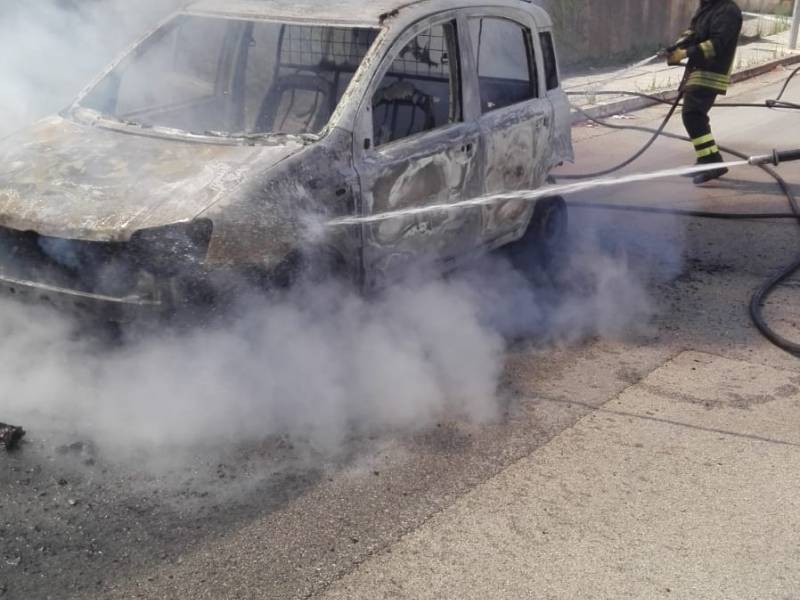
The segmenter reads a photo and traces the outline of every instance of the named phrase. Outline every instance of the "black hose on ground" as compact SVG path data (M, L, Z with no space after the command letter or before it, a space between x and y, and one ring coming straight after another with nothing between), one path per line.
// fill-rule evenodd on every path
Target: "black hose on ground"
M744 108L748 107L757 108L787 109L800 110L800 104L779 100L767 100L762 103L736 103L732 102L716 103L713 108ZM625 95L643 98L659 104L672 105L674 101L663 98L659 96L640 92L617 90L605 90L590 93L596 96L600 95L617 96ZM569 96L583 96L588 94L582 92L565 92ZM680 102L678 106L682 107L684 103Z
M573 180L592 179L605 176L615 172L631 164L637 160L649 150L659 137L665 133L665 129L678 107L683 97L683 91L681 90L673 103L668 113L657 130L653 130L653 135L643 147L630 157L621 163L612 167L596 172L586 174L574 175L561 175L560 179ZM588 113L579 108L576 109L585 116L589 117ZM593 121L600 123L592 118Z
M700 211L684 209L674 209L642 206L620 205L615 204L575 201L569 201L570 207L611 211L632 212L655 214L664 214L722 220L763 220L774 219L778 220L789 219L798 219L794 213L727 213L712 211Z
M787 78L778 96L774 99L767 100L761 103L720 102L714 104L714 108L743 108L747 107L758 108L785 109L800 110L800 104L784 101L783 98L791 82L800 72L800 67L796 67ZM624 95L643 98L659 104L672 105L675 101L665 99L659 96L641 92L617 90L604 90L600 91L584 92L579 91L575 92L566 92L566 96L582 96L593 95L620 96ZM682 102L678 99L678 106L683 106Z
M668 209L643 206L620 206L595 203L571 203L571 206L650 213L671 214L700 218L729 219L760 219L793 218L800 224L800 206L790 186L782 176L769 166L760 163L759 167L773 178L787 197L792 213L730 213ZM757 329L774 345L791 354L800 357L800 344L787 339L776 332L770 327L763 315L763 306L780 284L787 280L800 270L800 258L786 267L758 288L752 297L749 307L750 317ZM654 134L645 146L622 164L598 173L576 176L562 176L561 178L576 179L591 178L608 174L629 165L640 157L651 147L658 137L665 137L690 142L690 137L665 132L665 129L681 102L683 93L679 92L667 115L659 127L655 129L639 126L613 124L590 115L581 108L573 107L588 120L611 129L640 131ZM799 66L788 77L777 98L762 105L758 104L752 105L764 108L774 108L783 103L782 98L792 80L800 71ZM749 156L733 149L720 146L722 152L747 160ZM641 95L632 91L630 95Z
M800 73L800 67L796 67L793 71L788 77L784 83L784 84L775 101L781 101L787 90L791 82L794 78L796 76Z
M767 100L762 103L734 103L730 102L722 103L716 103L713 108L743 108L747 107L758 108L787 109L791 109L796 110L800 109L800 104L779 100ZM592 92L593 95L602 95L619 96L626 95L643 98L659 104L672 105L673 101L655 95L639 92L619 90L607 90L603 91ZM582 96L587 94L581 92L567 92L567 96ZM683 107L682 102L677 105Z

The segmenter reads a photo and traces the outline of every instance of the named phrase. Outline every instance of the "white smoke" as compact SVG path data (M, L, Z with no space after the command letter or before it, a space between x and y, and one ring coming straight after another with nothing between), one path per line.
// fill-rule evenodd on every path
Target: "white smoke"
M189 331L146 335L110 349L75 331L73 323L53 311L9 302L0 305L0 380L3 384L2 418L47 431L58 429L110 448L131 449L201 446L259 441L277 434L302 440L326 451L336 450L351 434L419 430L451 418L485 423L498 415L498 389L506 342L516 337L533 335L568 344L590 335L624 335L634 322L646 322L651 308L644 290L617 259L582 257L582 271L571 274L582 282L582 289L559 295L534 287L505 261L495 258L451 279L398 286L371 300L332 284L294 292L281 300L252 299L245 313L233 321Z
M113 0L3 0L0 4L0 113L0 136L7 134L26 123L66 107L90 80L122 51L178 5L178 0Z

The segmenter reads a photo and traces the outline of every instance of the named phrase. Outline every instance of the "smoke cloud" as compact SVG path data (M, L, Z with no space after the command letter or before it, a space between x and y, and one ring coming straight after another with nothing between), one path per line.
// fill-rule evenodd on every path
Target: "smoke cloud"
M0 303L0 378L4 383L3 417L36 428L87 438L110 449L143 451L149 448L195 448L260 440L276 435L299 439L326 452L336 451L349 435L424 429L441 420L462 419L481 423L498 417L498 388L507 342L532 335L553 343L571 343L591 335L619 336L630 332L632 323L647 321L652 309L643 287L618 258L576 256L581 271L570 270L569 279L581 282L573 290L538 288L502 258L493 257L452 278L398 286L371 300L333 284L295 291L280 300L250 299L245 312L231 321L195 330L141 335L111 349L76 329L77 324L51 310L8 302Z
M529 337L552 343L573 343L591 335L624 336L634 324L645 323L652 311L643 282L627 266L624 256L611 255L586 240L575 252L558 285L537 286L504 257L495 256L448 278L408 282L369 299L333 284L295 290L276 300L253 295L237 317L206 327L133 336L111 347L84 333L76 322L50 309L0 301L0 420L20 423L35 437L44 432L59 432L66 437L91 440L108 449L120 451L211 446L259 440L275 435L302 439L327 451L334 451L352 434L426 428L442 419L492 420L499 415L498 390L507 343ZM99 69L169 7L164 1L58 3L54 0L6 6L0 24L0 132L6 132L65 105Z
M126 345L108 354L70 336L62 318L8 305L0 313L4 341L0 353L8 411L23 418L33 410L106 444L126 443L136 447L165 444L181 445L256 440L275 434L290 434L326 448L335 448L350 431L363 429L425 427L445 413L472 419L493 417L496 380L499 374L502 344L498 335L480 325L467 289L433 282L416 288L398 289L384 299L369 303L336 287L313 289L313 301L296 296L276 304L255 303L244 317L224 329L203 330L181 335L150 337Z
M112 61L122 50L135 41L152 25L179 5L178 0L105 1L101 0L37 0L33 1L5 1L0 4L0 51L3 57L0 68L0 136L6 135L26 123L64 108L98 72Z

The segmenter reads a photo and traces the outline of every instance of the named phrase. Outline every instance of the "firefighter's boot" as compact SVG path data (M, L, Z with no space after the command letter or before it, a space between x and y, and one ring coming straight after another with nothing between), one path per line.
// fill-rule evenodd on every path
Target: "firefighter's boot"
M696 185L701 185L726 175L729 171L729 169L725 167L724 167L701 172L694 175L693 182ZM699 159L698 161L698 165L704 165L724 162L721 153L717 152L713 154Z

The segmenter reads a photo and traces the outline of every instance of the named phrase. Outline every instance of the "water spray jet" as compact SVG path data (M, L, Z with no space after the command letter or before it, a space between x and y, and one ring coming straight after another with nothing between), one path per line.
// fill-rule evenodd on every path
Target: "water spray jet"
M771 154L755 156L745 159L721 163L688 166L612 177L602 177L565 184L544 186L540 188L486 195L455 203L438 203L425 206L389 211L361 217L346 217L329 221L326 225L334 227L363 224L374 224L393 219L412 217L437 212L449 212L490 205L514 200L532 202L543 198L555 196L566 196L597 188L617 186L666 178L700 173L721 168L735 168L770 164L776 166L782 163L800 160L800 149L783 151L774 150Z

